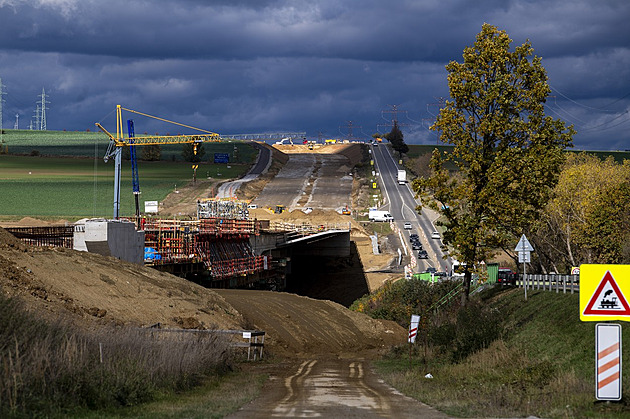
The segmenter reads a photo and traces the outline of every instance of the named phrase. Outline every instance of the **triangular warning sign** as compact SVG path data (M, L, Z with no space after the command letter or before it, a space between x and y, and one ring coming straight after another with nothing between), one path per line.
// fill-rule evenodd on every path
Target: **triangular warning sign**
M621 316L626 315L630 316L630 307L625 297L618 286L610 271L607 271L590 300L586 306L583 313L584 316L591 315L612 315Z

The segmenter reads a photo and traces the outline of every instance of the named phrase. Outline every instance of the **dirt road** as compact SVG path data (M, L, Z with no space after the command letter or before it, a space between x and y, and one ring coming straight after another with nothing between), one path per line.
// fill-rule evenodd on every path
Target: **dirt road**
M307 207L337 210L351 204L352 183L353 179L350 174L352 166L347 157L341 154L309 153L311 154L289 154L289 160L272 181L263 190L253 202L260 207L283 205L290 210L299 209Z
M273 373L263 389L261 396L253 402L243 407L228 418L305 417L346 418L352 417L363 418L446 418L447 416L428 406L402 395L379 379L371 369L369 363L361 360L307 359L284 367Z

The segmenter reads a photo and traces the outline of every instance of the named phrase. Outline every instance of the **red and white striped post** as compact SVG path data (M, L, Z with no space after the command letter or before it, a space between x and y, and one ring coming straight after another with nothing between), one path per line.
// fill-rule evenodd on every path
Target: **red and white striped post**
M416 339L420 317L419 315L412 315L410 324L408 337L409 347L409 365L411 368L411 360L412 344L414 344Z
M621 326L618 324L606 324L598 323L596 326L596 368L595 372L596 384L596 400L612 400L617 401L621 399L622 393L622 377L621 368L622 364L621 349Z

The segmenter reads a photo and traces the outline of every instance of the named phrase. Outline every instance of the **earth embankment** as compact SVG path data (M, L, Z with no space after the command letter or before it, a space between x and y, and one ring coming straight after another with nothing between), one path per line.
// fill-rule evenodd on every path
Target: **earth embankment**
M316 300L291 294L248 290L211 290L181 278L146 267L131 264L109 257L61 248L37 248L25 245L5 230L0 228L0 286L5 296L21 298L28 309L50 319L66 316L85 326L104 324L144 326L160 323L167 327L217 329L244 329L255 328L266 332L266 349L286 355L318 354L337 357L352 354L371 354L392 344L404 342L405 330L396 324L372 319L362 314L352 312L340 305L328 301Z

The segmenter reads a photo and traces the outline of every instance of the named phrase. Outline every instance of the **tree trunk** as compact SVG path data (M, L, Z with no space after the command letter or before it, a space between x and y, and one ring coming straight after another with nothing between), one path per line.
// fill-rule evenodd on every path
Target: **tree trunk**
M464 273L463 286L463 292L461 298L461 305L463 306L467 305L468 301L469 301L470 287L472 274L469 270L467 267Z

